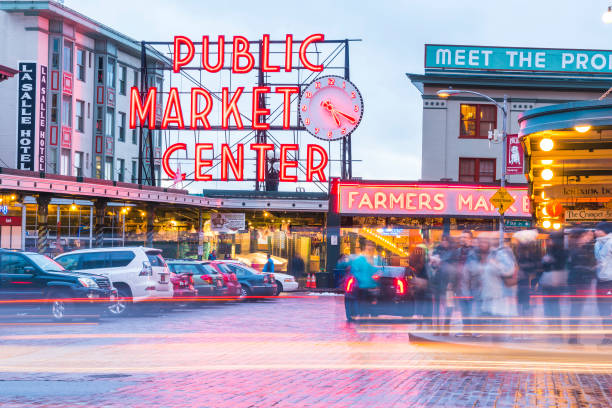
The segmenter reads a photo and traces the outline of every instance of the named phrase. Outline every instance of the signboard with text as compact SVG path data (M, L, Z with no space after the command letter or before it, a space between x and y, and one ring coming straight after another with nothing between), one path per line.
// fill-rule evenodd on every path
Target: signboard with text
M19 67L18 100L17 127L17 168L23 170L34 170L35 136L36 94L36 63L26 62L20 62Z
M561 185L557 185L546 187L544 189L545 195L550 198L555 199L591 198L593 199L600 198L612 198L612 184L565 184Z
M456 184L401 183L393 184L355 183L346 181L338 184L338 210L339 214L393 216L499 216L496 208L489 200L498 191L498 186L491 186ZM507 215L513 217L531 217L529 196L526 187L506 187L507 191L515 201L506 211Z
M211 213L211 230L216 232L229 233L235 233L239 231L244 230L246 226L245 217L245 213Z
M554 49L476 46L454 45L443 45L425 44L425 68L475 70L523 71L528 72L532 71L566 73L605 73L612 74L612 51L607 50Z
M586 209L574 210L569 209L565 211L565 217L566 221L597 221L612 220L612 209L605 208L601 209L594 210L590 209Z
M510 175L514 175L523 174L523 167L524 155L523 148L518 135L516 134L508 134L506 138L507 147L506 154L507 154L506 161L506 174Z

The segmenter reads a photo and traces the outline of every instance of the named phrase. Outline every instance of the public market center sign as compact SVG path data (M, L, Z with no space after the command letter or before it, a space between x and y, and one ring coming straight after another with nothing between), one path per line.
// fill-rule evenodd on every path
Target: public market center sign
M535 71L565 73L607 73L612 74L612 51L600 50L521 48L451 45L443 45L425 44L425 68L436 69L492 70L503 71L523 71L530 72Z

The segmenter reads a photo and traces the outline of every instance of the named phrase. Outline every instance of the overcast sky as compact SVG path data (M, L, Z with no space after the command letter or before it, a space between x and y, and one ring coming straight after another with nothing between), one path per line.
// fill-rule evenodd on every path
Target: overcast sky
M269 32L272 38L283 39L288 32L301 39L312 33L324 33L328 39L360 38L364 41L351 45L351 80L360 88L365 104L363 121L353 137L353 158L364 160L354 167L354 175L366 179L392 179L415 180L420 178L421 133L422 104L420 94L407 79L405 73L423 73L424 43L571 48L612 49L612 25L603 24L600 17L610 2L605 0L407 0L401 1L379 0L323 1L249 0L216 1L198 0L66 0L66 5L136 39L171 41L176 33L199 39L203 35L242 35L254 40Z

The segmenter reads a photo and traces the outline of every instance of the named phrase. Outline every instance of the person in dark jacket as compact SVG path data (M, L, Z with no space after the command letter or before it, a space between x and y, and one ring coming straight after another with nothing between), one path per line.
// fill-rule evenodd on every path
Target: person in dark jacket
M433 250L433 257L439 258L439 267L437 273L430 282L434 298L434 315L437 320L437 324L441 330L443 335L447 335L450 328L450 323L454 308L454 285L456 281L455 277L456 259L457 254L451 240L450 235L443 235L440 244Z
M574 319L570 319L570 330L575 331L579 328L580 320L585 302L585 297L591 288L592 282L596 275L596 263L594 253L594 236L591 231L582 229L575 229L571 231L569 238L570 239L566 264L568 272L568 288L570 296L570 316ZM570 335L569 344L578 344L578 337L575 333Z
M559 319L561 317L560 308L560 297L568 282L563 282L563 278L566 265L566 254L564 246L564 234L561 232L551 234L547 242L547 249L546 254L542 259L542 268L543 272L539 281L543 296L543 301L544 313L547 319L550 327L555 327L561 323Z

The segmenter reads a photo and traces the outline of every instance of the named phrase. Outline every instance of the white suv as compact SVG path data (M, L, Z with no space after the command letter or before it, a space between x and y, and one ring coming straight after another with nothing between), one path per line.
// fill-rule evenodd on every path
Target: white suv
M129 312L133 302L140 302L151 299L158 299L171 298L173 294L173 286L170 279L170 272L160 250L151 248L139 247L116 247L114 248L100 248L79 250L65 253L58 256L54 259L68 270L88 272L107 276L118 291L119 300L108 308L112 315L124 315Z

